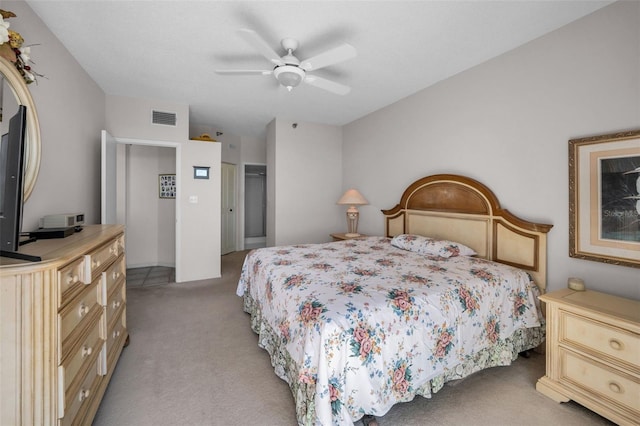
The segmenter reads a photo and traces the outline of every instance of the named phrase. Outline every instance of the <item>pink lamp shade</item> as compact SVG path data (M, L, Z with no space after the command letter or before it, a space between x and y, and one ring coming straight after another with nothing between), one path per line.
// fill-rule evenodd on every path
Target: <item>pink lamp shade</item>
M347 205L351 206L347 210L346 214L347 218L348 231L346 234L347 237L358 237L357 228L358 224L359 212L356 205L365 205L369 202L355 189L348 189L338 201L337 204L342 205Z

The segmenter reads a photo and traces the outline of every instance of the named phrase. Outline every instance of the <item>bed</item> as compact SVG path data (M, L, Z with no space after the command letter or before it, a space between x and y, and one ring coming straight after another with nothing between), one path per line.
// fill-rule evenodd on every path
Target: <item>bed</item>
M288 383L294 396L299 425L349 425L365 416L382 416L396 403L410 401L417 395L430 397L448 381L462 378L485 368L510 364L520 353L537 347L544 341L544 322L537 297L546 288L546 236L552 225L532 223L518 218L502 208L492 191L479 182L467 177L446 174L429 176L415 182L406 189L395 207L383 211L386 235L322 244L305 244L257 249L250 252L245 259L237 290L251 319L251 327L258 335L259 345L269 353L276 374Z

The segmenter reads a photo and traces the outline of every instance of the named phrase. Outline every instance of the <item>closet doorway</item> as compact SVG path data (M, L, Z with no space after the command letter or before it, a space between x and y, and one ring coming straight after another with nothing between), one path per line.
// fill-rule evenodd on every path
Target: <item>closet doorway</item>
M177 143L116 138L102 131L102 171L101 224L120 223L126 226L125 240L128 268L161 267L174 269L174 276L179 276L178 263L177 238L179 234L177 223L179 208L175 198L163 196L159 190L159 179L161 175L178 177L179 147Z
M250 249L257 248L266 246L266 209L267 205L266 188L266 182L267 174L266 165L252 165L246 164L244 171L244 186L245 192L244 207L244 249Z

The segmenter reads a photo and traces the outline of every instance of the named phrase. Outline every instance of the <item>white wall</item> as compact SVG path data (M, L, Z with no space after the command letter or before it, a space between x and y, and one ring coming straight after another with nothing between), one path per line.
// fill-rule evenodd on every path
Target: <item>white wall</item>
M266 143L265 139L261 138L251 137L241 137L241 159L243 163L254 164L266 164Z
M236 184L236 249L241 251L244 247L244 164L266 164L266 140L262 138L250 137L242 136L227 132L215 127L194 123L190 123L190 137L200 136L205 133L209 135L221 145L222 161L228 163L236 165Z
M143 203L137 199L128 199L128 209L139 202L139 209L148 209L149 223L135 222L146 230L144 234L133 229L133 224L128 224L128 230L137 239L127 237L127 251L132 250L133 259L127 261L134 265L137 260L143 265L153 264L170 266L172 262L170 243L174 237L165 234L164 229L177 229L181 235L175 246L176 280L180 282L220 277L220 175L221 148L219 143L188 141L188 105L178 104L154 100L133 99L127 97L107 96L106 120L109 132L119 139L134 139L148 141L171 142L177 144L176 159L180 165L182 176L178 179L177 198L171 205L178 203L178 215L174 219L165 208L167 203L157 199L157 189L153 193L152 200L145 200L151 204ZM151 110L177 113L177 123L176 127L151 124ZM157 175L160 171L160 163L166 164L172 160L166 158L159 160L157 152L147 160L150 172L144 171L144 175L153 177L157 188ZM211 166L211 180L193 180L193 165ZM189 203L189 195L198 196L198 204ZM142 250L149 251L142 255ZM200 264L198 259L204 259Z
M181 144L179 152L181 168L181 179L178 183L178 197L176 201L180 204L178 221L181 237L178 244L181 266L181 277L177 279L181 282L220 277L221 235L221 146L216 143L189 141ZM210 166L210 179L193 179L193 166ZM188 200L193 196L197 197L197 203L193 203Z
M156 248L158 244L158 212L156 206L156 199L157 195L153 189L156 184L156 175L158 171L157 147L136 145L129 145L128 150L126 170L127 175L126 182L126 213L127 237L126 246L128 267L156 266L157 259Z
M37 229L39 218L48 214L84 212L86 223L100 223L100 132L104 128L105 106L105 97L103 92L46 26L24 1L2 1L2 9L14 12L17 16L10 19L11 28L23 36L26 45L32 45L31 54L35 71L45 76L29 86L38 113L42 143L39 174L33 192L24 206L23 231Z
M47 214L74 212L85 212L86 223L100 223L100 136L103 129L109 130L112 135L121 138L179 142L185 170L190 169L184 182L186 191L202 194L199 204L186 206L180 219L185 222L183 237L176 245L184 249L184 253L176 253L176 259L184 259L182 281L220 277L220 212L219 149L214 148L214 144L200 143L193 145L187 141L189 128L188 105L105 95L102 91L24 1L2 1L2 8L13 12L18 16L11 19L11 29L21 32L26 44L34 44L31 57L36 64L34 70L46 76L29 87L38 111L42 141L41 165L38 178L31 196L24 206L23 230L36 229L40 217ZM192 183L193 170L190 165L203 162L211 163L213 178L207 183ZM172 127L151 124L151 109L177 113L177 126ZM158 259L162 261L167 254L158 252Z
M569 276L584 277L589 288L640 299L639 269L569 258L568 253L568 139L640 128L640 3L621 1L525 45L349 124L343 128L343 183L358 187L372 204L360 208L360 231L380 235L383 231L383 221L380 209L392 208L399 200L403 190L419 177L442 172L467 175L484 183L494 191L505 208L526 219L555 225L549 234L549 265L548 288L554 290L564 287Z
M160 266L175 266L175 215L176 206L175 199L169 199L159 198L158 189L158 174L175 174L176 154L175 148L140 145L128 145L126 190L127 220L127 267Z
M160 100L142 99L120 96L106 95L106 129L115 137L164 141L182 141L188 139L189 127L189 111L188 104L182 104ZM176 126L152 123L152 111L157 111L176 114Z
M267 225L267 245L326 242L331 240L329 233L341 231L346 225L341 225L337 214L342 209L335 204L341 195L342 174L340 170L342 151L342 132L340 127L311 123L297 122L294 129L294 121L277 119L269 125L274 127L273 135L268 131L267 158L267 210L268 222L275 220L271 228ZM270 192L269 185L275 185Z

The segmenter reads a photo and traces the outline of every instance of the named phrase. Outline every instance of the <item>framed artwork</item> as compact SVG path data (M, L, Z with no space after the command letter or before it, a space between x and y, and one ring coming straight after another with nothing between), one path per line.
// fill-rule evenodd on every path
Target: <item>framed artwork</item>
M176 187L175 174L159 174L159 198L176 198Z
M570 221L569 232L570 246L569 253L572 257L640 268L640 130L569 140L569 209Z

